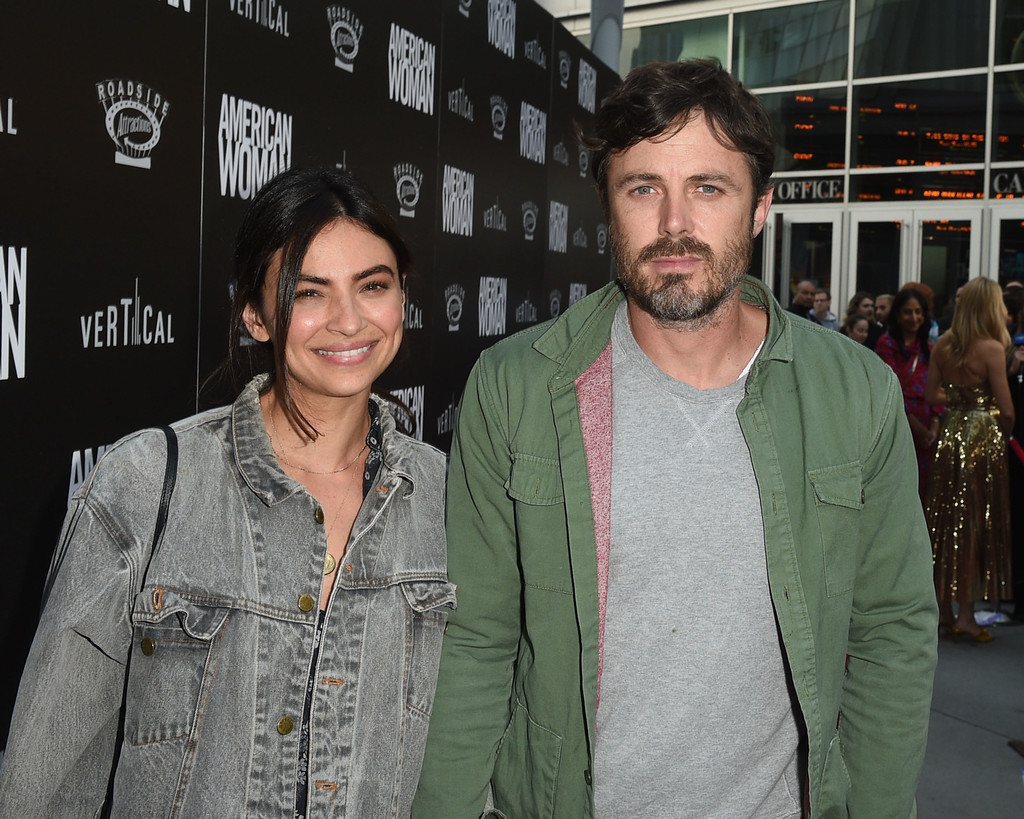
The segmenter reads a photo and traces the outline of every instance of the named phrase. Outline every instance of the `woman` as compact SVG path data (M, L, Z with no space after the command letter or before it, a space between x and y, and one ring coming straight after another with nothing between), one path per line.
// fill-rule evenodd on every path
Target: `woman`
M865 291L857 291L848 304L843 323L858 315L864 315L868 320L868 337L865 344L873 350L884 330L875 320L875 299L872 293Z
M933 447L938 437L940 418L939 411L925 400L924 392L932 345L929 335L931 325L926 299L915 289L903 289L895 296L890 313L887 332L879 338L875 350L879 355L895 372L902 388L904 403L918 458L919 476L919 494L923 503Z
M865 316L861 314L848 315L839 331L861 345L866 345L869 334L870 320Z
M266 184L251 204L236 242L237 280L231 334L233 363L260 362L266 372L249 382L232 405L176 423L177 477L160 548L148 562L165 466L164 436L152 429L133 434L111 447L71 502L51 576L52 586L23 677L0 781L0 816L96 816L106 800L114 816L405 816L417 785L443 630L455 589L447 582L443 517L445 461L441 452L398 433L388 403L370 394L372 385L393 359L402 338L404 284L411 257L384 208L345 171L288 170Z
M955 637L962 635L981 643L993 639L990 632L976 624L973 601L1005 599L1011 597L1009 509L1005 439L1014 427L1014 411L1007 376L1011 345L1006 328L1006 314L999 285L990 279L976 278L963 287L950 330L937 341L927 379L925 397L931 404L945 404L944 424L935 455L926 509L935 558L935 581L940 610L940 627L951 628ZM955 599L960 604L954 620L952 604Z

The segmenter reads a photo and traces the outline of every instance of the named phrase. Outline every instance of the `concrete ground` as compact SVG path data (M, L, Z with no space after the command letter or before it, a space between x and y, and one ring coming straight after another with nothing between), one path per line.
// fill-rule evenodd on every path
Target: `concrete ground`
M1024 816L1024 757L1007 744L1010 739L1024 740L1024 625L1012 623L989 627L996 639L986 644L955 642L944 636L939 643L939 657L931 715L928 747L918 794L919 819L1011 819Z

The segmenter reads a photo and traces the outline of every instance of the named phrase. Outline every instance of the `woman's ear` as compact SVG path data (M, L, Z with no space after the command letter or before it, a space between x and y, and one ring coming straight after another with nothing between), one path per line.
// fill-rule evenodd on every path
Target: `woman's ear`
M243 311L243 321L249 333L256 341L261 342L269 341L271 337L269 332L265 325L259 310L251 303L246 305Z

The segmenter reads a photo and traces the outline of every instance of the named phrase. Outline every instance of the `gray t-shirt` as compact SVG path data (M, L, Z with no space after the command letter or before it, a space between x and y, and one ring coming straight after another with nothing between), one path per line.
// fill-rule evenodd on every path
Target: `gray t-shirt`
M595 779L597 815L603 819L630 817L799 817L798 731L768 584L761 508L749 453L737 421L736 408L744 393L745 377L722 389L698 390L665 374L642 353L629 328L624 305L620 305L613 327L613 449L610 558L603 668L597 717Z

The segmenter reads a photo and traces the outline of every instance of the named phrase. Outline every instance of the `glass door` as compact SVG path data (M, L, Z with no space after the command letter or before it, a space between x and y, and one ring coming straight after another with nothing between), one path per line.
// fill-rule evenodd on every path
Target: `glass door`
M941 317L951 310L957 287L981 270L981 211L952 208L919 208L895 210L864 209L851 213L850 271L855 291L867 291L876 296L885 293L894 294L907 282L922 282L931 289L933 296L933 318Z
M998 280L1004 288L1009 281L1024 281L1024 207L1019 206L992 208L992 224L990 254L987 275Z
M832 312L838 313L836 297L841 284L842 210L785 212L777 215L775 235L775 273L773 291L783 307L789 306L797 286L801 281L810 280L817 287L829 290L833 297Z

